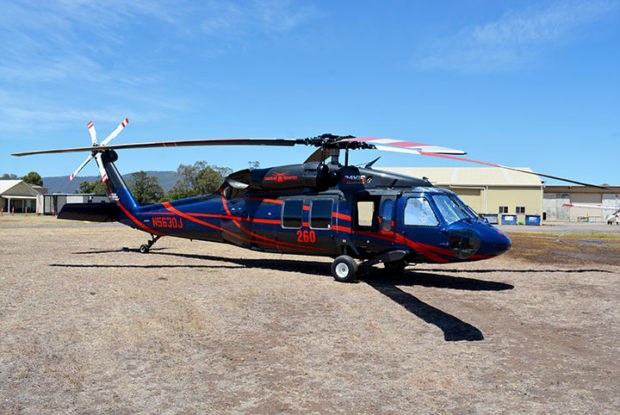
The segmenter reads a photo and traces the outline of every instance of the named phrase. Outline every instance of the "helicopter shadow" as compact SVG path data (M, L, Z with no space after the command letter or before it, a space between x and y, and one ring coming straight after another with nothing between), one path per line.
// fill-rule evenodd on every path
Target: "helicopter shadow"
M442 330L446 341L480 341L484 339L482 332L476 327L454 316L428 304L411 294L403 290L398 286L417 286L474 291L498 291L514 289L512 285L503 283L470 278L457 277L423 272L406 272L401 275L392 275L377 270L368 274L364 280L368 285L401 306L414 315L428 323L436 326Z
M407 271L400 275L392 274L383 269L372 267L360 274L360 281L367 284L378 292L400 305L412 314L428 323L436 326L442 330L446 341L479 341L484 339L482 332L476 327L454 316L428 304L400 288L398 286L418 286L434 288L475 291L498 291L514 289L512 285L504 283L465 277L459 277L434 273L435 271L448 272L458 272L462 270L426 269L421 272ZM230 263L231 265L171 265L167 267L213 268L228 268L232 269L255 268L288 272L298 272L325 277L330 276L330 263L295 259L239 258L222 257L205 254L193 254L170 252L166 252L164 248L150 250L149 255L158 255L189 259L217 261ZM139 251L124 248L117 250L76 252L73 254L89 254ZM135 265L136 268L163 268L167 265ZM50 264L54 266L85 267L102 265L72 265ZM105 266L115 267L118 265L104 265Z
M377 268L371 268L362 274L360 280L401 306L414 315L428 323L436 326L442 330L446 341L479 341L484 339L482 332L474 326L420 300L416 297L397 286L418 286L448 289L478 291L498 291L514 289L512 285L499 282L437 274L426 272L407 272L401 275L392 275L384 270ZM291 272L298 272L302 269L305 274L328 276L331 264L323 262L286 259L260 259L224 258L207 255L201 255L165 252L157 252L156 255L167 255L194 259L228 261L247 268L259 268Z

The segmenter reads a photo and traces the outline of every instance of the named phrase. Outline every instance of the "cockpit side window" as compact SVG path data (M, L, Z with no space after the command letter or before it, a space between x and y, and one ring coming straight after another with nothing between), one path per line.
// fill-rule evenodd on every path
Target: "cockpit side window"
M439 222L427 199L423 197L410 197L406 203L404 215L404 224L411 226L437 226Z

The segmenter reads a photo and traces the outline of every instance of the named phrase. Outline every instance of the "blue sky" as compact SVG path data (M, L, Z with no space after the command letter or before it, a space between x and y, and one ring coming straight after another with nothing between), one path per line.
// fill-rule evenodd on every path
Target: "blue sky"
M590 182L620 184L618 165L620 150L620 1L503 1L483 0L430 2L426 1L190 1L118 0L0 1L0 173L24 174L34 169L44 176L70 175L86 156L81 153L14 158L11 152L90 145L86 124L92 119L101 141L126 116L130 125L112 142L116 144L167 139L258 137L298 138L330 133L404 139L466 150L472 158ZM142 170L175 170L179 164L201 160L236 169L246 168L249 161L259 160L263 166L301 162L313 150L309 148L206 148L130 150L122 152L117 165L122 172ZM379 166L466 166L461 162L401 154L355 151L352 162L363 163L381 155ZM81 174L98 174L93 162Z

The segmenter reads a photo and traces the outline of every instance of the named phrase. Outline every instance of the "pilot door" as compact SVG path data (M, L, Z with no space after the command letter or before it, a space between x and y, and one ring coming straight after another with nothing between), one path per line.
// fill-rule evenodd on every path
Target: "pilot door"
M402 229L401 233L409 241L408 245L412 246L420 255L435 262L443 262L441 257L438 254L442 252L442 248L449 248L449 242L445 226L431 199L428 195L420 194L414 194L399 199L396 208L399 215L397 219L397 227Z

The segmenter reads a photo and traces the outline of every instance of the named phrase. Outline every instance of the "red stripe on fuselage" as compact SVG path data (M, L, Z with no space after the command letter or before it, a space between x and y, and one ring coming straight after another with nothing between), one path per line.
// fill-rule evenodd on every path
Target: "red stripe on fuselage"
M271 242L277 244L278 247L283 248L301 250L296 248L308 249L321 251L325 251L328 249L314 247L310 246L278 241L276 240L259 235L243 227L238 221L233 219L233 223L241 230L246 233L256 238ZM222 203L228 215L231 215L226 202L226 199L222 193L221 195L222 199ZM281 221L277 221L278 225Z
M351 216L342 214L337 212L332 212L332 216L336 218L348 221L351 221Z
M196 217L208 217L224 219L237 220L241 221L261 223L270 224L280 224L282 221L274 219L246 218L224 215L212 214L198 213L184 212L188 215ZM148 212L144 214L153 215L159 215L174 216L175 214L167 212Z
M120 202L121 201L117 201L117 203L128 217L141 228L146 231L152 234L155 234L160 236L164 236L164 234L154 230L148 227L136 219Z
M268 199L258 198L248 197L245 199L250 200L255 200L267 203L279 204L282 205L283 203L283 201L274 199Z
M446 255L448 250L438 247L413 241L397 233L391 232L383 232L383 234L372 232L364 232L358 231L354 233L389 241L400 243L408 246L432 260L439 263L448 263L450 261L436 254L439 253ZM450 250L450 255L454 257L454 255ZM436 253L432 251L440 251Z
M261 244L281 248L277 245L258 241L253 241L236 234L217 226L201 220L197 219L182 212L173 207L168 201L162 204L172 212L180 216L189 220L203 225L209 227L216 229L222 232L230 235L242 241L250 243L257 243Z

